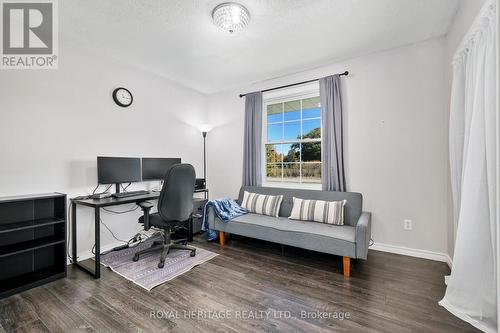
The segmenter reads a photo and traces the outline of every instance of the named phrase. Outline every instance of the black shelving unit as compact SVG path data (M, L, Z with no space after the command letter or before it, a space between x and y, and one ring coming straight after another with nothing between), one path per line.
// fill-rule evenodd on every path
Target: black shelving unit
M47 194L30 195L0 198L0 299L66 276L66 195L59 193L51 193Z

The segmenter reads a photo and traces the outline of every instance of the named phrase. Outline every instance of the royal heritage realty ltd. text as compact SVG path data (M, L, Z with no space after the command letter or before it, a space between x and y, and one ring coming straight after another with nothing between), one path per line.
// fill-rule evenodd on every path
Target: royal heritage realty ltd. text
M150 311L149 316L152 319L183 319L206 320L215 320L238 319L243 320L266 319L326 319L343 320L352 318L350 312L336 311L332 312L316 311L301 311L298 313L293 313L290 311L280 311L270 310L266 311L244 310L228 310L222 311L200 310L185 311L167 310L169 311L159 310L155 311Z

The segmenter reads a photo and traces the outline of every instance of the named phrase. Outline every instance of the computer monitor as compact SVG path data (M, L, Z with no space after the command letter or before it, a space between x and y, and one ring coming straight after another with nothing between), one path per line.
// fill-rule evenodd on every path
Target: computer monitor
M117 157L106 157L98 156L97 159L98 181L99 184L116 184L116 193L120 192L120 184L123 183L139 182L142 180L141 169L141 158Z
M142 158L142 181L157 180L164 180L167 172L173 165L182 163L180 158Z

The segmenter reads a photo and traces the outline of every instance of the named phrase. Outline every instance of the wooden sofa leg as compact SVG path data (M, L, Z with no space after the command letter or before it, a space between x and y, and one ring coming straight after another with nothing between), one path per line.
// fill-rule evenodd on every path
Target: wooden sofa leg
M224 247L225 243L225 233L223 231L219 231L219 238L220 248L222 249Z
M343 256L343 274L345 278L349 278L350 276L350 257Z

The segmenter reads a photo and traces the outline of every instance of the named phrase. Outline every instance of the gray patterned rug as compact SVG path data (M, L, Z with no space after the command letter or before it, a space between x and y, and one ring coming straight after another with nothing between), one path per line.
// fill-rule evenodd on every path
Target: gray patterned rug
M150 247L154 239L149 239L135 247L109 253L101 256L101 263L115 272L138 285L149 291L155 287L172 279L213 258L219 254L217 254L200 248L196 248L196 257L190 257L190 251L178 250L171 250L166 259L164 268L160 269L158 266L160 256L159 252L149 253L142 256L139 261L133 262L132 258L137 251Z

